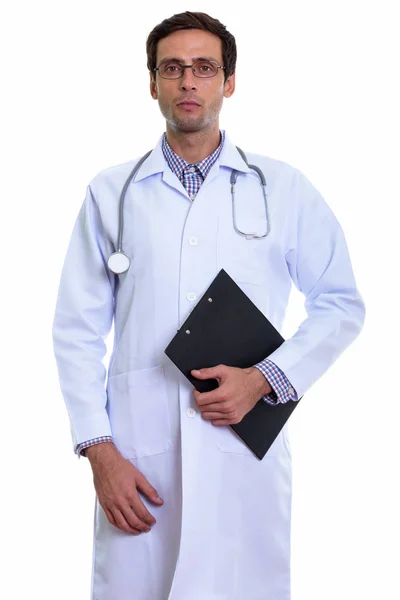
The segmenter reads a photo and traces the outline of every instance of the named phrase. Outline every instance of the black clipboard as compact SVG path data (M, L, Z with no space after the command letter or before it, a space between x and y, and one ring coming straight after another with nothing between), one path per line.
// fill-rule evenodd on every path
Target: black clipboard
M203 392L210 391L218 387L217 379L199 380L191 375L191 370L214 366L220 364L243 368L251 367L268 356L285 341L279 332L229 275L222 268L166 348L165 353L181 371L198 391ZM271 406L261 398L239 423L230 426L259 459L263 458L301 399Z

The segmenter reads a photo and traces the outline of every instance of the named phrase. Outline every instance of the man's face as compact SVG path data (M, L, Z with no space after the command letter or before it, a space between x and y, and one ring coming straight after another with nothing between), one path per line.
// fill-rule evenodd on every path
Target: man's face
M224 97L229 97L233 94L235 86L235 74L231 75L224 84L224 70L219 68L216 76L208 78L199 78L194 75L191 69L184 69L184 75L179 79L168 80L161 78L157 70L155 83L150 76L150 91L153 98L158 100L161 112L172 129L178 132L194 132L211 129L218 118L222 105ZM205 58L212 59L222 66L222 43L220 38L206 31L192 29L174 32L158 42L156 66L165 59L175 59L186 65L191 64L198 58ZM181 103L185 100L195 101L197 105L185 105Z

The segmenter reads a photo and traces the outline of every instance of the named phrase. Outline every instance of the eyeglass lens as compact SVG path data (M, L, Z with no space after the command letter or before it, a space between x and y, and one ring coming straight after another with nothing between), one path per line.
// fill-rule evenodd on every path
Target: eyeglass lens
M184 70L182 64L176 61L171 61L162 64L159 68L159 72L161 76L165 78L172 79L179 78ZM195 61L192 66L195 76L200 77L211 77L216 75L218 71L217 65L208 61Z

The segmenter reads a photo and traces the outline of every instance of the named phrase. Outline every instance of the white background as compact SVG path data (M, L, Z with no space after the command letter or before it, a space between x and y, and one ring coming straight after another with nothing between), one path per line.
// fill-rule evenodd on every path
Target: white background
M351 254L356 279L367 308L366 323L360 336L305 396L289 427L293 458L292 567L292 600L342 600L399 598L399 425L398 342L399 338L398 265L399 142L398 43L399 24L394 2L326 1L200 2L153 2L74 0L67 2L38 0L16 2L2 10L0 38L2 63L1 122L2 167L1 172L1 257L3 326L1 527L2 569L0 596L8 600L27 598L84 600L89 599L94 495L90 463L73 455L68 418L60 391L52 347L51 328L60 273L71 231L88 183L99 170L134 158L153 148L165 126L156 102L150 98L144 41L152 28L162 20L186 9L204 11L221 20L235 36L238 45L237 84L235 95L224 103L220 124L240 148L282 160L300 169L320 191L342 224ZM291 299L284 335L291 335L305 316L302 296L296 291Z

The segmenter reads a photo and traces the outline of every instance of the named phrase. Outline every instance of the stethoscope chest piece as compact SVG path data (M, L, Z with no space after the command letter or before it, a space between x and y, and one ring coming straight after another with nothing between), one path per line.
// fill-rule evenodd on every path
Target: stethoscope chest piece
M130 263L130 259L122 252L117 251L110 255L109 260L108 258L107 264L109 268L113 273L117 274L121 274L125 272L129 269Z

